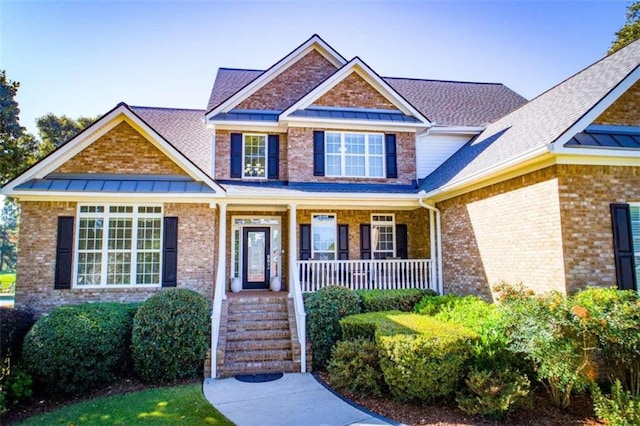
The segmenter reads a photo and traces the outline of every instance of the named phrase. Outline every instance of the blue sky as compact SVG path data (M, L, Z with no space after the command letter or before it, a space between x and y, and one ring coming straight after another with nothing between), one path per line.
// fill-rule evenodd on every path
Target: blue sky
M49 112L77 117L103 114L121 101L134 105L204 108L218 67L266 69L316 32L347 59L358 55L382 76L471 81L501 82L528 98L532 98L602 57L612 42L615 32L624 24L624 13L629 1L502 1L327 1L136 1L24 1L0 0L0 69L5 69L10 79L21 82L18 98L21 110L21 124L35 133L35 119Z

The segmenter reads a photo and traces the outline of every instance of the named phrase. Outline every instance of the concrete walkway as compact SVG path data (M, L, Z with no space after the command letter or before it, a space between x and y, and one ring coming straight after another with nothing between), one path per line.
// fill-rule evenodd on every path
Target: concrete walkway
M297 426L329 425L334 426L359 425L387 425L394 424L356 408L335 395L316 380L311 374L305 373L286 374L275 382L253 383L240 382L234 378L216 379L205 379L203 387L205 397L219 411L238 426L272 425L282 426L286 425Z

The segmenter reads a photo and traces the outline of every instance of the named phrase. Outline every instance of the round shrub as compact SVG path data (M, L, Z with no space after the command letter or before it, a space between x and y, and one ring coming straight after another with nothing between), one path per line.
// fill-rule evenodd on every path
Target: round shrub
M160 383L185 378L197 377L201 372L210 340L210 309L208 299L192 290L184 289L170 289L154 295L141 305L134 319L132 340L134 367L136 373L145 381L151 383Z
M121 374L125 373L129 353L132 319L136 306L116 303L87 303L79 305L69 305L56 308L38 320L25 337L23 352L24 364L33 376L36 383L46 393L80 393L114 381Z
M341 337L340 319L346 316L360 313L360 300L356 293L347 288L339 286L328 286L305 298L305 307L307 315L307 335L312 347L313 363L314 368L324 368L329 360L332 347Z
M384 383L384 378L379 365L378 350L376 345L373 341L364 339L350 341L342 341L337 343L332 352L332 357L328 365L328 371L330 375L330 384L338 390L345 390L363 396L373 395L378 396L382 395Z
M7 307L0 307L0 360L9 356L14 360L19 358L24 337L30 328L34 323L34 318L33 314L30 310Z

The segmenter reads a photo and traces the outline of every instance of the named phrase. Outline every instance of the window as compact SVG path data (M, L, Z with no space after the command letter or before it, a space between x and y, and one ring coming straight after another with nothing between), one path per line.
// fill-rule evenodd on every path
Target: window
M636 279L640 281L640 204L630 204L629 209L630 216L631 222L631 234L634 253L634 260L636 272Z
M265 135L243 134L243 177L248 178L267 179L267 136Z
M325 136L326 168L326 176L363 177L384 177L384 139L382 134L356 133L348 133L326 132Z
M312 214L312 258L315 260L336 260L337 236L337 225L336 216L332 214Z
M107 205L81 205L78 212L76 285L79 287L144 285L160 286L160 272L162 241L162 206Z
M395 257L395 222L394 215L390 215L372 214L371 219L372 247L372 255L373 259L385 259L389 257Z

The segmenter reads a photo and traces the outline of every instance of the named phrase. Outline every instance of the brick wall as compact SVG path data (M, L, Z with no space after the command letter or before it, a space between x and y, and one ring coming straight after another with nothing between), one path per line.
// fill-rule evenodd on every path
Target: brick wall
M290 106L333 73L336 69L328 60L315 50L312 50L248 98L239 104L236 108L241 109L264 110L283 110Z
M167 157L132 127L127 122L122 122L72 158L55 171L59 173L119 173L142 174L177 174L184 175L185 173L180 167Z
M16 306L32 308L38 315L48 311L59 305L89 302L108 301L127 302L144 300L162 288L86 289L57 290L53 288L54 281L57 222L57 216L76 216L76 204L63 202L21 202L21 229L19 240L18 272L16 290ZM165 209L165 216L179 216L178 277L178 287L192 288L210 298L213 293L213 267L215 224L214 211L207 205L180 205L166 204Z
M226 130L216 130L215 139L216 146L215 165L215 179L230 179L230 143L231 133L248 133L263 134L260 132L237 130L230 131ZM279 180L288 180L287 165L288 145L287 138L287 134L278 133L279 139Z
M564 274L563 251L558 183L554 166L452 198L436 205L442 212L442 230L444 289L446 293L475 294L491 300L491 286L502 280L512 283L521 282L540 293L554 289L564 292Z
M331 177L317 177L313 175L313 131L324 129L302 128L288 128L288 161L286 165L289 180L297 182L331 182L354 183L387 183L410 184L416 179L415 158L415 134L407 132L396 132L396 139L398 179L378 178L353 178Z
M313 105L324 106L366 108L397 109L392 103L383 96L360 76L356 72L352 72L351 74L326 93L313 103Z
M640 109L640 81L637 82L628 90L594 121L594 124L622 125L639 126L640 124L640 114L637 113Z
M557 167L559 184L562 228L564 243L564 257L567 292L573 292L586 286L616 286L610 203L640 202L640 167L589 166L563 165Z
M336 214L337 223L340 225L345 224L349 225L349 259L354 260L361 259L360 252L360 224L371 224L371 213L395 213L395 224L406 224L408 237L408 253L410 259L423 259L429 257L429 247L430 243L428 211L422 208L409 211L403 210L392 212L385 210L335 210L318 208L311 210L297 210L297 224L311 224L312 214L323 213L331 213ZM298 237L298 251L300 248L299 235ZM296 258L299 258L299 253L296 253Z

